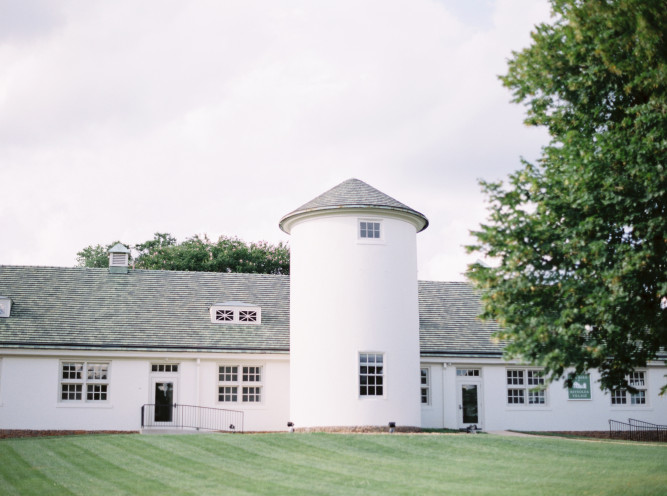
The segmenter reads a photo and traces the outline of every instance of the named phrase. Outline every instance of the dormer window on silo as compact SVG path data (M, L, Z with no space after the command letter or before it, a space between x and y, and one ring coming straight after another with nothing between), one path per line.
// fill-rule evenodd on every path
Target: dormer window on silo
M109 271L112 273L128 273L129 258L130 250L119 242L109 250Z
M7 318L10 316L12 301L9 297L4 296L0 296L0 318Z

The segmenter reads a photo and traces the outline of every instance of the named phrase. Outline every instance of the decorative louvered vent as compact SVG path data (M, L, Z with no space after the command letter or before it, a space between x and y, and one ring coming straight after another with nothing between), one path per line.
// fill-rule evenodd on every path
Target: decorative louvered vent
M254 305L236 301L231 301L227 302L214 304L210 308L211 323L244 324L261 324L261 307Z
M7 318L10 316L12 301L9 297L1 296L0 297L0 318Z
M111 253L111 260L110 265L113 266L127 266L128 264L128 254L122 253Z

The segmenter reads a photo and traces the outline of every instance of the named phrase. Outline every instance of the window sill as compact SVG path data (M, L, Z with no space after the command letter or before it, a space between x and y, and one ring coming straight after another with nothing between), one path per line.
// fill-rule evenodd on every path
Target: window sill
M232 410L264 410L268 408L263 402L248 403L238 402L218 402L216 407L221 409Z
M535 405L536 406L524 405L518 406L506 405L505 411L510 411L551 411L554 409L547 405L543 406L539 406Z
M73 402L69 403L61 402L57 402L56 408L82 408L86 409L90 408L95 409L109 409L113 408L113 404L106 402L101 402L97 404L90 402Z
M362 238L358 238L357 240L357 244L366 245L386 245L386 241L383 239L378 239L370 238L366 239Z

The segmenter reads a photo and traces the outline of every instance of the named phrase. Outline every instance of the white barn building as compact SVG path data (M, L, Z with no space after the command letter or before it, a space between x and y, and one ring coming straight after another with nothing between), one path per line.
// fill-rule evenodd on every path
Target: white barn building
M538 368L502 360L502 344L490 338L497 325L479 321L480 299L468 283L417 281L416 234L428 226L426 216L362 182L351 178L283 217L279 227L291 235L291 276L135 270L128 267L128 249L120 245L111 249L109 269L0 266L0 429L137 431L146 426L198 425L203 428L224 409L243 413L223 417L219 428L252 431L286 430L289 421L297 428L383 426L393 422L399 427L509 429L543 431L570 430L607 430L609 419L634 418L652 423L667 424L667 398L658 396L667 372L664 361L655 361L629 378L639 393L600 391L597 371L581 376L571 390L558 383L536 390L542 383Z

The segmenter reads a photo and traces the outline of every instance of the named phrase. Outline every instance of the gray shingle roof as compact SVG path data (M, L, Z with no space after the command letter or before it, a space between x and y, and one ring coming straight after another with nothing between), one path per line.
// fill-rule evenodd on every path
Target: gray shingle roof
M300 214L308 212L335 210L343 208L376 208L404 212L420 219L423 224L419 231L426 229L428 222L427 218L421 213L385 194L360 180L352 178L343 182L284 216L279 223L282 230L286 220Z
M503 344L490 337L499 328L496 322L483 322L477 317L482 310L480 297L470 284L463 282L443 282L419 281L420 345L422 355L441 356L498 356L502 354Z
M289 352L289 276L277 275L130 270L128 274L111 274L104 269L0 266L0 296L9 296L13 302L10 318L0 318L0 347L161 350L224 351L284 353ZM502 347L490 340L490 334L498 328L493 323L483 323L476 318L480 308L479 298L467 283L419 282L421 345L422 355L435 356L465 355L484 356L500 354ZM210 323L209 306L221 302L240 301L262 307L262 321L260 325Z
M0 295L10 296L13 301L11 318L0 319L0 346L44 346L137 349L220 350L287 352L289 348L289 276L275 275L133 270L126 274L110 274L107 269L30 267L0 266ZM242 300L262 307L262 321L260 325L211 323L208 309L214 303L228 300Z

